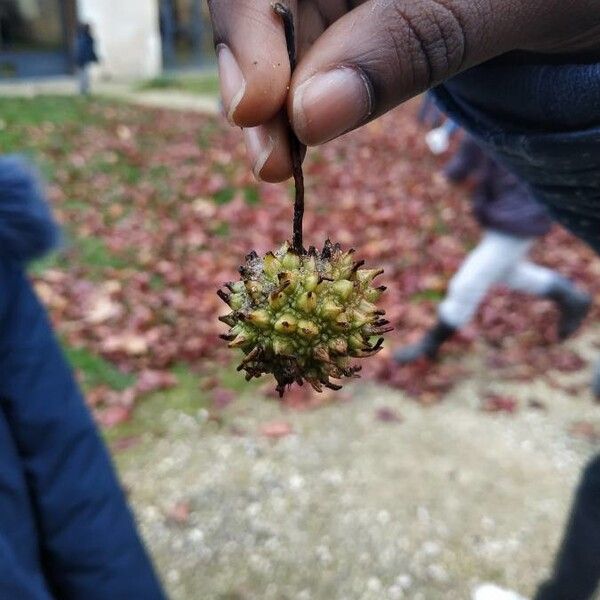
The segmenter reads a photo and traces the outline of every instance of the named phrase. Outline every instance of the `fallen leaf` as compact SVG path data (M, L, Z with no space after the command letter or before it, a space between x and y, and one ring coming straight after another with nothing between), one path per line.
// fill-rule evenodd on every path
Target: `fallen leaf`
M168 521L175 524L180 525L184 525L189 522L191 509L189 501L179 501L169 508L166 515Z
M235 397L235 393L231 390L224 388L215 388L211 393L212 404L215 409L220 410L224 409L234 401Z
M139 374L136 384L136 390L141 394L146 394L152 392L166 390L175 387L177 384L177 378L171 372L147 369Z
M580 438L588 441L592 443L596 443L600 442L600 430L592 423L588 421L577 421L572 424L569 429L569 433L574 437Z
M510 396L505 396L497 394L488 394L484 399L481 405L481 409L482 411L491 413L502 412L513 414L518 410L518 401L514 398Z
M102 426L109 428L113 427L128 421L131 417L131 409L122 406L114 405L101 410L98 414L98 418Z
M272 439L278 439L286 437L293 433L293 428L289 422L281 421L271 421L260 426L260 434L265 437Z
M396 410L389 407L381 407L376 410L376 420L386 423L402 423L403 419Z

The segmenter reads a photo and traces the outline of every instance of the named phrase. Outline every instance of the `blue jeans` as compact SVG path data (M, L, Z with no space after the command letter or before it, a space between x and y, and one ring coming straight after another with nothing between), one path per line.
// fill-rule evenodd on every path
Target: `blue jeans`
M107 452L55 338L45 313L20 267L0 258L0 598L24 600L162 600L164 595L136 531L135 525Z

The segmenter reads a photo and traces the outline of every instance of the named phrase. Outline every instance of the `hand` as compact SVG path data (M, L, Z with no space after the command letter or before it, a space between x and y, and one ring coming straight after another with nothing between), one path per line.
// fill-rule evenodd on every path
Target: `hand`
M296 15L299 63L291 81L282 23L271 9L271 0L209 0L217 47L223 101L230 122L244 128L247 145L256 176L267 181L281 181L291 174L287 136L286 107L296 134L305 145L321 144L376 118L405 100L470 67L515 49L549 53L573 52L600 48L600 6L597 0L374 0L287 0Z

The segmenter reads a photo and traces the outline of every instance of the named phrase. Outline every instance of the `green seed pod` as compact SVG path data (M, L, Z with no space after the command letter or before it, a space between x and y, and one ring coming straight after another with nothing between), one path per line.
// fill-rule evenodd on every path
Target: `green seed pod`
M261 258L255 253L249 253L246 266L240 269L242 280L228 285L218 295L231 307L232 312L219 318L232 329L223 336L232 348L240 348L246 357L238 369L245 371L248 380L266 373L274 374L280 395L292 384L306 381L320 392L324 387L339 389L339 385L330 380L355 377L360 368L351 364L351 357L358 358L371 355L381 350L381 340L372 345L373 336L389 330L380 310L375 305L385 288L372 286L371 282L382 271L361 269L363 261L355 261L352 252L343 252L339 246L328 241L320 253L311 248L307 254L292 252L287 244Z

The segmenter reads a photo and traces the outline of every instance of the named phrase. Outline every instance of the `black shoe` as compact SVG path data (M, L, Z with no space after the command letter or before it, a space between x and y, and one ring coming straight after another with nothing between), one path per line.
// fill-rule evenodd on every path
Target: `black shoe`
M451 337L457 330L440 320L432 329L428 331L420 341L414 344L398 349L394 354L394 361L399 365L412 363L422 358L426 358L430 360L435 360L441 345Z
M558 306L561 313L560 320L558 326L558 336L560 340L564 340L573 334L579 327L587 315L592 305L592 299L590 295L578 289L567 279L559 277L552 286L551 290L545 296L554 301Z

